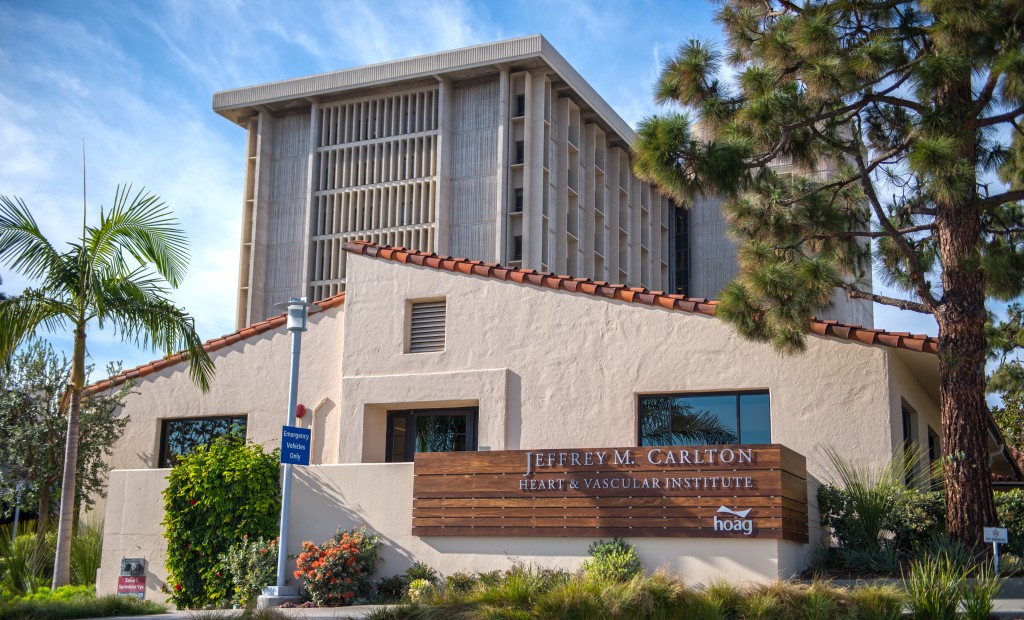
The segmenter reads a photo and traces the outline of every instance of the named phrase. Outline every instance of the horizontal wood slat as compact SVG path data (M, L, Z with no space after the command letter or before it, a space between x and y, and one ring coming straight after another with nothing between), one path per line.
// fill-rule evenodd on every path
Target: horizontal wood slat
M415 456L413 534L423 536L643 536L780 538L806 542L808 538L806 464L803 456L780 445L616 448L531 451L423 453Z
M466 536L473 537L496 536L519 537L573 537L592 538L612 536L633 537L709 538L729 538L782 539L800 543L808 543L808 535L785 529L767 529L755 528L750 536L739 536L731 532L716 532L709 529L657 528L588 527L582 528L540 528L518 527L498 528L492 527L412 527L412 535L426 537L437 536Z

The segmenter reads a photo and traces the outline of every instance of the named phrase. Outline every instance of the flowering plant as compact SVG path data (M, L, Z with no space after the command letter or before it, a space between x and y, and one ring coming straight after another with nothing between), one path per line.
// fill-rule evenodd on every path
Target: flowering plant
M310 541L303 542L303 551L298 557L294 577L305 579L305 589L314 603L321 606L335 606L350 605L359 600L365 600L371 593L371 578L376 569L379 548L382 544L378 536L366 533L364 528L345 530L339 530L319 547Z
M220 562L234 586L234 593L231 602L242 607L247 607L253 603L265 586L273 584L277 573L278 545L276 537L268 541L261 537L250 537L245 535L239 543L220 556ZM218 575L224 576L219 570Z

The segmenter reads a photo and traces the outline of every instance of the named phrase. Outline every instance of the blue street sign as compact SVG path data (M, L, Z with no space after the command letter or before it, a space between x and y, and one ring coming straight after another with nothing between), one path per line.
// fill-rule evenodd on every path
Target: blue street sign
M309 465L310 459L311 430L298 427L284 425L282 429L281 454L281 462L285 464L302 465Z

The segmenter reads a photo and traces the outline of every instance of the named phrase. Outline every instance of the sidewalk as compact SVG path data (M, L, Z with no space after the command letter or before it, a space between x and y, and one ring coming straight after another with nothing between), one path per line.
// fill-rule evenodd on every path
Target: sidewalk
M284 616L298 620L362 619L371 612L384 606L377 606L367 605L359 606L328 608L300 608L278 609L276 610ZM207 610L205 611L175 611L165 614L141 616L125 616L101 619L105 620L191 620L198 617L206 618L215 617L227 619L240 616L243 612L239 610Z

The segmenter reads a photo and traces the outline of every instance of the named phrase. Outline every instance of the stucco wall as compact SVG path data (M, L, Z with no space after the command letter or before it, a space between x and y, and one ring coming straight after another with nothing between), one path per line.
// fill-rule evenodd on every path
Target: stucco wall
M218 370L209 392L203 395L192 383L187 371L187 364L179 364L139 379L117 415L130 415L131 419L109 462L112 469L132 469L157 467L161 423L164 419L247 414L247 437L272 449L280 443L280 426L284 423L287 412L291 338L283 325L276 330L263 333L214 352L211 356ZM322 440L339 435L338 404L341 399L341 351L343 343L344 323L341 319L344 305L310 315L308 330L303 336L300 363L299 402L312 409L326 397L327 401L316 411L317 437L314 458L319 462L337 462L336 445ZM308 412L298 425L309 427L314 416Z
M303 343L300 401L311 407L328 398L319 413L322 462L340 464L298 469L291 551L303 540L323 540L337 527L366 524L387 539L382 575L396 574L416 558L446 571L502 568L509 554L551 566L573 567L585 555L590 539L412 537L411 532L411 464L384 464L386 411L411 407L480 406L478 444L492 449L628 447L637 443L637 395L648 393L765 389L770 392L772 439L808 457L812 544L820 538L813 486L829 472L821 449L828 444L853 461L876 465L885 462L900 439L899 404L904 399L918 411L921 424L936 423L937 408L919 377L928 367L911 353L809 335L805 352L784 357L769 345L745 341L729 326L714 318L350 255L346 305L313 316ZM250 439L276 447L286 407L289 338L284 328L216 352L219 375L210 394L200 395L191 385L183 366L144 378L126 404L133 420L113 459L115 468L145 468L154 465L160 418L248 413ZM664 565L694 581L722 575L735 579L787 576L801 569L811 546L766 540L637 539L632 540L650 569ZM159 493L166 470L114 472L111 479L102 589L113 587L119 557L150 556L154 578L163 580ZM404 354L409 302L441 296L447 299L446 347L443 352Z
M715 318L425 268L351 255L345 317L347 338L342 363L345 386L381 378L404 387L397 393L418 394L422 405L437 400L480 399L480 430L505 425L505 449L630 446L637 443L637 395L647 393L761 389L770 391L773 442L782 443L806 456L812 476L823 474L820 446L831 444L861 463L888 460L891 448L890 389L885 349L809 335L805 353L784 356L767 345L744 340L729 326ZM444 352L405 354L404 347L408 301L440 297L447 299L446 346ZM342 406L341 462L370 462L378 460L357 431L371 407L391 408L388 394L347 394ZM507 393L481 396L482 389L452 388L464 373L478 373L480 369L505 370ZM491 398L505 398L505 419L491 413Z
M365 526L383 538L378 577L400 574L418 559L445 572L505 569L515 560L547 567L575 570L586 557L591 538L437 537L411 536L413 467L412 463L329 465L295 468L289 536L289 553L297 556L305 539L320 543L338 529ZM144 556L147 560L147 599L164 601L166 545L162 535L160 494L165 487L167 470L122 470L113 473L102 564L98 585L99 595L115 591L120 558ZM721 578L735 582L790 577L802 569L801 545L768 539L666 539L630 538L647 569L653 571L663 568L685 577L689 583L704 583Z

